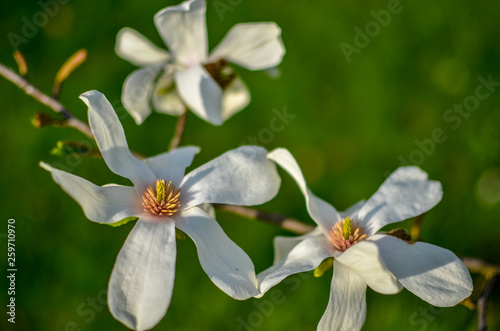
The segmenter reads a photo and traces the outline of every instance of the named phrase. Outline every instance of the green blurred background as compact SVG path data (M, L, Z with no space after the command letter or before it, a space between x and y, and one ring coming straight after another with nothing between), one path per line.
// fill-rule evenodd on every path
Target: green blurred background
M286 147L295 155L313 192L341 210L374 193L386 176L405 161L421 166L434 179L443 182L444 198L426 217L421 233L425 241L448 248L460 256L474 256L500 265L500 91L498 87L472 111L459 118L445 120L446 111L475 93L479 76L500 81L500 31L497 1L401 1L402 11L370 38L370 43L347 61L339 45L344 42L354 46L355 26L364 31L367 23L375 20L371 12L388 9L388 1L287 1L209 0L206 10L210 48L215 46L231 26L239 22L274 21L281 26L287 53L280 67L281 75L277 80L262 72L251 72L237 67L252 92L252 104L220 127L214 127L194 116L189 116L184 143L201 146L202 151L195 159L193 168L254 137L266 148ZM2 228L0 234L2 252L6 251L7 218L16 219L17 278L16 299L17 307L16 330L125 330L124 326L112 318L102 300L116 255L133 225L112 228L87 221L78 205L53 182L49 175L37 165L40 160L70 167L74 173L101 185L112 182L128 185L128 181L112 173L100 159L59 158L48 153L60 139L86 143L88 138L70 128L35 128L29 123L35 112L50 112L1 77L2 128L0 132ZM61 100L79 119L86 119L86 108L77 95L94 88L104 93L118 111L131 148L149 156L166 151L176 119L155 113L140 127L125 113L119 101L123 80L135 67L114 55L115 35L121 27L132 26L163 48L163 44L151 20L157 11L177 1L127 1L65 0L35 35L19 46L30 66L29 79L47 93L61 64L80 47L88 49L88 60L65 82ZM167 314L155 330L315 330L328 301L332 271L317 279L309 273L292 277L260 300L235 301L216 288L201 269L192 240L178 241L178 261L173 299ZM406 290L395 296L386 296L367 290L368 312L364 330L476 330L477 314L463 306L436 310ZM251 221L220 211L216 217L228 235L248 253L260 272L272 263L272 240L275 235L292 235L266 224ZM0 61L13 68L12 49L7 35L11 32L21 36L23 27L49 2L3 0L0 15ZM300 191L285 173L279 196L260 208L289 215L310 222ZM295 116L282 131L267 136L274 111L285 109ZM491 330L500 330L500 289L489 304L488 321ZM429 145L434 130L441 129L447 140L435 143L434 151L420 149L419 142ZM7 283L2 276L0 296L3 305L7 300ZM4 312L0 324L4 330L11 329ZM270 305L272 292L284 299ZM411 220L399 225L410 229Z

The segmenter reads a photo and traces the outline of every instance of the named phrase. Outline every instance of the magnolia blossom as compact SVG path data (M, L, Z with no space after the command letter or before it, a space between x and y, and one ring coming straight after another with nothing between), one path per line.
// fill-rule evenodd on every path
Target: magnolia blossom
M128 75L123 87L122 100L125 107L140 125L151 112L150 101L159 112L177 116L183 114L187 105L193 112L203 119L215 125L220 125L228 118L246 106L250 99L249 93L244 83L228 66L229 61L250 70L260 70L272 68L280 63L285 52L280 29L275 23L267 22L238 24L232 27L220 44L209 55L207 54L206 5L205 0L190 0L175 6L168 7L155 14L154 21L157 29L171 52L158 48L142 35L131 28L124 28L117 34L116 54L141 68Z
M246 146L230 151L184 175L185 171L198 151L198 147L185 147L143 160L134 157L128 147L123 129L111 105L103 94L91 90L80 97L88 106L89 122L104 160L112 172L131 180L133 187L110 184L101 187L75 175L56 169L42 162L40 166L50 172L55 182L79 203L88 219L95 222L112 224L130 217L139 218L119 253L110 278L108 289L108 305L114 317L130 328L140 330L150 329L158 323L166 313L173 291L176 257L176 227L184 232L195 242L201 266L216 286L235 299L246 299L258 294L257 284L253 263L244 251L228 238L214 218L204 211L202 205L208 203L224 203L240 205L252 205L266 202L275 196L279 188L280 180L274 163L266 158L267 151L257 146Z
M290 152L284 149L275 149L267 157L272 159L293 177L305 197L307 208L312 219L318 224L318 228L309 234L293 238L279 237L275 238L275 264L258 275L260 297L270 288L289 275L315 269L327 258L334 258L333 276L328 306L318 326L318 330L359 330L364 323L366 315L366 305L365 294L367 285L375 291L384 294L397 294L403 287L434 306L446 307L455 305L470 295L473 287L470 275L466 267L451 251L426 243L416 242L377 232L386 225L419 215L434 207L442 198L442 189L439 182L428 180L427 174L416 167L405 167L397 169L368 201L362 201L343 213L337 212L334 207L314 195L308 188L300 168Z

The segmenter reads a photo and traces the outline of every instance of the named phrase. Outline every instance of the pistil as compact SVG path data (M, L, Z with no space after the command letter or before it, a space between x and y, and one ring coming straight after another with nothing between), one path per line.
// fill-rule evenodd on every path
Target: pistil
M330 239L334 246L339 250L343 252L358 242L366 239L366 234L363 234L363 229L359 227L359 223L353 226L352 220L348 217L336 223L332 228L330 232Z
M148 186L142 197L143 201L142 203L145 212L160 216L171 216L179 210L180 204L179 198L180 196L180 189L177 189L170 180L167 185L165 180L156 180L154 190L151 185Z

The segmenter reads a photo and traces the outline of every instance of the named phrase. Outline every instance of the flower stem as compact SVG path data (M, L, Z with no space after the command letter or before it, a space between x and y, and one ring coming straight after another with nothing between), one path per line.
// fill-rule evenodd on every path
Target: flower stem
M258 220L277 226L281 228L297 234L305 234L311 232L314 228L314 226L303 223L295 219L289 218L277 213L270 213L247 207L234 205L222 204L215 204L214 206L219 209L225 211L242 216L246 218L254 220Z
M93 139L93 134L89 126L85 123L78 119L63 106L60 102L53 98L42 92L24 78L13 71L1 63L0 64L0 75L17 86L40 103L63 115L65 119L65 125L76 129Z
M477 302L478 318L478 331L487 331L487 326L486 319L487 305L488 301L497 285L500 283L500 275L496 275L491 279L480 297Z
M189 112L188 108L186 108L185 112L179 117L176 124L175 131L174 135L170 143L169 147L169 151L174 149L178 147L180 145L185 129L185 125L187 117L188 112Z
M482 274L484 278L484 283L482 292L475 304L475 308L477 309L478 319L478 331L484 331L487 329L486 316L488 302L493 293L494 289L500 284L500 266L495 265L476 258L468 257L463 257L462 260L470 272ZM478 282L476 279L476 285Z

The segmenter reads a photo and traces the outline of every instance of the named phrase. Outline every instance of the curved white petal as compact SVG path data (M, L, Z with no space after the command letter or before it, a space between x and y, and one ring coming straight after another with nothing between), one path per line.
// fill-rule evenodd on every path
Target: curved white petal
M114 223L131 216L137 216L138 211L140 211L140 206L137 202L139 199L134 188L116 185L98 186L80 177L54 168L44 162L40 162L40 166L51 173L53 180L80 205L86 217L92 221L102 223Z
M363 206L366 202L366 200L361 200L344 211L340 212L339 213L341 218L343 219L347 217L354 218L357 214L358 212Z
M179 187L185 173L185 169L190 166L195 155L199 152L200 148L195 146L186 146L184 147L180 147L169 152L157 155L149 158L145 161L150 167L157 178L172 182L177 187Z
M137 31L131 28L126 27L121 29L118 33L117 36L115 48L117 55L137 66L149 65L168 61L170 57L169 53L165 50L159 48Z
M168 69L156 82L152 98L154 109L158 112L174 116L180 116L186 111L186 107L179 94L176 88L174 80L174 74L172 70Z
M230 84L223 90L222 103L222 118L224 121L247 106L250 101L250 94L247 87L244 83L239 76L236 76Z
M207 56L207 43L206 20L205 14L206 10L206 4L204 0L190 0L184 2L177 6L171 6L162 10L155 15L154 20L156 26L161 36L177 61L189 67L195 64L203 62Z
M123 85L121 100L125 108L130 114L139 126L151 113L150 101L153 93L155 80L161 70L162 66L158 65L153 66L149 66L135 70L129 75L127 77Z
M332 206L323 200L315 196L309 189L299 166L291 153L286 149L282 148L278 148L268 153L268 158L274 161L290 174L299 187L305 198L308 211L311 217L322 229L326 236L328 235L332 227L340 220L340 216L333 206Z
M435 306L446 307L453 306L470 296L473 286L469 272L461 260L452 252L446 249L433 245L421 242L411 244L390 235L376 235L369 239L378 245L381 257L387 267L405 288L427 302Z
M196 65L186 70L180 70L175 72L175 80L178 92L184 101L193 112L201 118L214 125L220 125L223 123L222 114L222 99L223 91L219 85L201 65Z
M319 323L317 331L333 331L344 330L355 331L361 329L366 319L366 285L362 279L353 271L335 260L333 275L330 292L330 297L328 305Z
M303 240L314 237L319 235L323 235L322 231L318 226L312 231L304 235L292 237L276 236L274 239L274 265L286 257L294 247L298 245Z
M442 199L442 188L439 182L429 180L427 174L417 167L402 167L398 169L382 184L378 190L365 204L358 213L358 219L354 219L365 229L365 233L369 236L375 233L384 226L391 223L402 221L409 218L417 216L433 208Z
M384 262L382 261L378 247L375 243L366 240L357 243L341 254L337 251L335 258L345 266L358 274L368 286L378 293L387 294L394 294L398 293L402 290L402 286L394 276L387 268Z
M199 205L196 207L199 208L210 216L215 219L216 217L215 209L213 205L208 203L203 204Z
M209 57L210 62L223 58L229 61L251 70L262 70L276 66L281 62L285 52L285 48L281 36L281 29L275 22L259 22L257 23L244 23L233 26Z
M179 216L175 216L177 227L188 235L194 242L197 248L198 256L202 267L214 284L227 294L232 297L239 300L244 300L250 298L258 293L254 266L247 254L226 235L216 220L199 208L195 207L181 212Z
M112 272L108 287L108 303L110 311L114 317L130 328L136 330L148 330L154 327L165 315L171 300L175 277L176 247L175 224L172 220L167 219L159 221L147 221L139 220L132 230L119 253Z
M155 178L153 173L147 165L133 156L128 147L123 128L116 114L111 105L104 95L98 91L92 90L79 96L88 105L88 114L90 126L103 157L110 170L123 177L130 179L134 184L136 190L142 194L143 189L148 185L154 182Z
M285 258L257 275L260 294L256 297L261 297L272 287L277 284L290 275L298 273L312 270L318 267L324 259L333 256L334 248L323 235L321 235L305 239L293 248Z
M274 163L266 158L267 151L261 147L253 146L243 146L227 152L192 171L183 179L181 186L181 198L184 209L204 203L224 203L238 205L257 205L267 202L277 194L280 184L280 180Z

